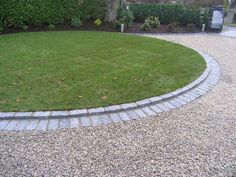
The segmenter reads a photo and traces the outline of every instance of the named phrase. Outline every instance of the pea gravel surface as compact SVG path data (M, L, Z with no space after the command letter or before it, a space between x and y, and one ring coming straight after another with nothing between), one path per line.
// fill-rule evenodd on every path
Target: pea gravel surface
M151 36L174 41L189 46L207 53L215 57L221 66L222 72L221 78L217 86L204 96L189 104L182 108L161 114L157 117L152 117L123 123L119 123L105 126L89 127L82 127L75 129L68 129L45 132L36 131L32 132L16 132L0 131L0 176L8 177L17 176L99 176L200 176L213 176L236 177L236 39L217 35L161 35L155 36Z

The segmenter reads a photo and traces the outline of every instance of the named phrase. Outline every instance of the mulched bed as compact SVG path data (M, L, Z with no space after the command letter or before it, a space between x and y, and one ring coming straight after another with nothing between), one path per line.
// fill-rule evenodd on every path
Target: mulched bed
M113 32L117 32L120 30L115 28L114 24L110 23L104 23L100 26L98 27L93 24L93 22L86 22L88 23L84 23L81 27L74 27L67 23L56 25L56 29L52 30L49 30L47 25L41 26L30 26L28 31L30 32L45 31L77 31L75 30L82 31L98 31ZM171 31L168 31L167 25L161 25L159 28L150 30L151 31L142 31L141 29L142 23L134 23L134 25L133 26L126 29L125 28L125 32L130 33L144 33L142 32L149 33L171 33ZM196 28L192 29L190 29L184 26L179 26L175 29L174 33L187 33L200 32L200 29ZM24 30L17 28L8 28L1 34L7 34L20 32L24 32Z

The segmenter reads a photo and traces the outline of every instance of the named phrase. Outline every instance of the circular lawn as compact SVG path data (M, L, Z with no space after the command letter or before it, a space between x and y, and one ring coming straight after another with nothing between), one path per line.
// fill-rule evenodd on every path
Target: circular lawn
M179 45L164 41L145 37L113 33L95 32L37 32L33 33L22 33L0 36L0 111L28 111L51 110L65 110L106 106L136 101L170 92L186 85L200 76L204 70L206 66L205 62L200 55L191 49Z

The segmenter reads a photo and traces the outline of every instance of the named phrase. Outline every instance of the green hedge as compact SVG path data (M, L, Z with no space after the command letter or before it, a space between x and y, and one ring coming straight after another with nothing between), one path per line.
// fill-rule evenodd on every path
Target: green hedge
M200 10L196 9L189 9L185 7L182 5L170 4L166 4L146 3L142 3L140 4L132 4L130 5L130 9L133 13L135 17L135 21L140 22L144 22L144 21L147 17L154 16L159 17L161 23L164 24L168 24L174 22L179 22L184 24L193 23L194 23L199 26L201 23Z
M236 23L236 14L235 12L233 19L233 23Z
M105 18L106 10L106 0L84 0L82 4L81 5L80 9L81 13L81 16L83 20L88 20L92 19L94 20L100 18L98 19L103 19Z
M80 16L83 20L87 20L90 18L104 18L105 14L105 0L0 0L0 26L9 27L21 27L24 25L34 25L51 24L55 24L62 23L66 21L70 21L74 16Z

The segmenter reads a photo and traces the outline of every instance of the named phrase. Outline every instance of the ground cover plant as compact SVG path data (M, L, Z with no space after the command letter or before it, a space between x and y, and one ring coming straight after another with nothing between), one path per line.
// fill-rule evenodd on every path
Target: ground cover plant
M141 100L148 97L160 95L177 89L186 85L198 77L203 71L205 67L205 63L199 54L188 48L168 42L150 38L119 34L115 33L91 32L36 32L34 33L20 33L0 36L0 111L23 111L46 110L63 110L94 107L105 106Z

